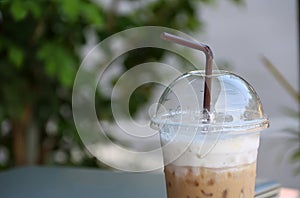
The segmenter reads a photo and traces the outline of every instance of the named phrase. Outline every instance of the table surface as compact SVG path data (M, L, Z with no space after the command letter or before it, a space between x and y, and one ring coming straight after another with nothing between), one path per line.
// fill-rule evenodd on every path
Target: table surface
M0 173L0 197L10 198L27 197L57 198L61 197L68 198L80 198L87 197L92 198L107 197L138 198L142 197L147 198L162 198L166 197L164 178L163 174L156 173L124 173L108 171L96 169L90 169L55 167L25 167L23 168L18 168L3 172Z
M116 172L104 170L94 169L55 167L25 167L21 168L17 168L0 173L0 197L10 198L27 197L35 198L34 197L52 198L67 197L77 198L87 197L91 198L96 197L110 197L115 198L119 197L126 198L149 198L165 198L166 196L164 175L161 173L138 173Z

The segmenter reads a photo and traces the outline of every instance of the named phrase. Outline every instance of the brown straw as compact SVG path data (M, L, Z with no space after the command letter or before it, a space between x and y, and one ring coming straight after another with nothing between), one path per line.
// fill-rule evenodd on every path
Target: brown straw
M180 37L165 32L161 34L161 38L165 40L179 44L185 46L202 51L205 55L206 57L205 74L205 78L204 97L203 108L208 110L209 111L210 111L211 93L210 94L211 88L211 79L213 60L213 55L212 51L209 46L206 45L201 43L185 39L185 38Z

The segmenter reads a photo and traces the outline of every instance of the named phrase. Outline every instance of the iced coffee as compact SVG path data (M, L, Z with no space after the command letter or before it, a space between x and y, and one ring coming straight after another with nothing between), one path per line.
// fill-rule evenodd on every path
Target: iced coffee
M261 102L253 87L241 77L231 72L217 70L213 70L213 54L209 46L170 34L164 32L162 39L202 51L206 57L205 71L192 71L178 77L167 87L160 98L156 113L152 119L152 127L160 131L161 142L165 167L164 171L168 198L253 198L255 184L257 151L259 144L259 132L269 126L268 118L264 113Z
M259 99L253 88L245 81L233 73L225 72L217 72L212 74L212 107L210 113L201 107L203 95L203 86L205 79L205 74L200 71L185 74L176 79L163 94L160 99L156 114L152 121L153 125L159 130L160 134L165 167L164 169L168 198L249 198L254 198L254 188L255 184L257 151L259 146L259 141L260 131L268 127L268 117L263 113L263 109Z
M167 193L169 198L223 198L238 198L254 198L254 188L256 172L256 164L257 150L259 143L259 134L252 134L226 139L221 139L215 146L206 156L202 158L198 154L201 144L199 140L194 141L180 157L172 163L168 164L164 169ZM164 155L174 156L174 153L169 153L176 150L175 146L174 148L164 152ZM179 143L174 145L178 146L181 144ZM186 143L182 142L183 147Z

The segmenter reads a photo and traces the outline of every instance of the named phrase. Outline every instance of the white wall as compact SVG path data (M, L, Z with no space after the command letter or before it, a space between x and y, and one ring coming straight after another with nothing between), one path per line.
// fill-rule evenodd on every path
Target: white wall
M213 48L216 60L220 59L227 60L233 65L233 71L239 74L247 80L256 89L263 103L265 112L269 115L270 119L271 127L262 133L261 144L259 152L258 169L258 176L276 179L285 186L295 187L300 189L300 175L296 176L293 171L295 164L290 164L289 157L291 150L296 150L300 143L294 142L293 144L286 139L290 138L284 128L291 126L299 129L299 120L289 118L281 111L284 106L295 109L299 109L297 104L285 91L263 65L261 59L261 55L264 55L272 61L277 68L288 80L296 90L299 90L298 47L297 1L293 0L284 1L280 0L274 0L270 1L262 0L246 0L245 5L239 6L234 5L229 1L218 1L214 6L202 8L200 15L205 20L205 33L200 35L194 35L198 40L207 43Z

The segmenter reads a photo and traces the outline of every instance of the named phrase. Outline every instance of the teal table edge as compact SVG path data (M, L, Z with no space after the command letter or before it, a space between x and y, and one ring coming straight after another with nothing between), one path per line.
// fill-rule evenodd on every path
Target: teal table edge
M0 172L0 198L20 198L26 197L33 198L37 197L46 198L50 197L79 198L85 197L94 198L109 197L136 198L140 197L147 198L166 198L165 182L163 173L139 173L117 172L98 169L92 169L57 167L21 167L2 172Z

